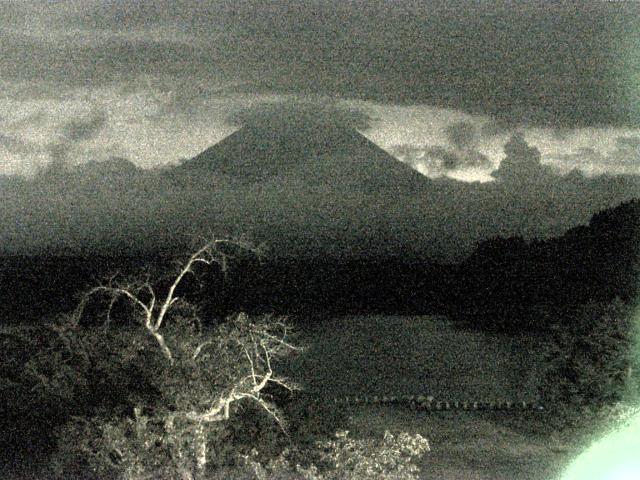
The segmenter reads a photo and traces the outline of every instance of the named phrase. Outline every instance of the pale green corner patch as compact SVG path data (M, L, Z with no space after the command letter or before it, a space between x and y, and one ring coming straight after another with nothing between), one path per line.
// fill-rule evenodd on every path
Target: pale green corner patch
M622 429L614 432L597 441L577 458L566 471L560 480L638 480L640 476L640 414L636 414L628 426Z
M607 434L592 445L575 459L559 480L640 480L640 403L638 383L638 371L629 377L627 400L630 404L635 406L635 413L622 427ZM636 305L633 321L634 337L632 347L632 368L637 371L640 367L640 306Z

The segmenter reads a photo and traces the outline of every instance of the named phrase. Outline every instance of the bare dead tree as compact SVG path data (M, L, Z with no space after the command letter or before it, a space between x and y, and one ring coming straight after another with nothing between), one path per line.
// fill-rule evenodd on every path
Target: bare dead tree
M266 411L282 426L282 421L269 403L259 395L269 382L279 385L289 390L298 388L296 384L283 377L276 376L273 371L272 359L281 357L288 352L299 351L301 347L296 347L287 341L287 326L283 321L272 320L269 326L252 322L246 314L240 313L232 323L236 334L229 335L232 340L243 352L247 374L238 379L230 389L222 395L207 408L201 411L194 411L187 413L186 417L192 420L205 423L228 420L230 407L233 402L244 399L250 399L256 402ZM212 340L208 340L195 347L193 355L193 360L200 358L206 348L214 346ZM271 332L276 329L281 330L277 336Z
M278 423L281 429L285 431L285 423L276 406L266 399L262 394L265 388L270 384L276 384L290 391L299 390L299 386L286 377L276 375L273 368L274 360L300 348L288 342L288 327L283 321L269 318L257 322L251 320L246 314L240 313L228 324L226 332L218 335L217 340L223 338L227 343L226 347L231 349L235 346L241 353L238 360L245 359L240 365L236 379L216 397L202 403L199 408L195 407L183 412L177 412L169 417L184 417L195 425L197 472L204 472L207 460L207 446L205 438L205 425L229 420L232 405L236 402L250 401L255 403ZM193 350L192 361L207 361L207 349L221 347L210 338L198 344Z
M111 317L111 311L116 301L123 297L130 301L141 313L141 322L148 332L157 342L163 354L169 362L173 364L173 356L160 330L169 312L181 299L176 295L176 291L187 275L193 273L194 265L203 264L208 266L217 265L223 273L227 271L229 262L229 254L224 252L220 247L224 245L232 245L258 254L257 249L246 242L241 240L215 239L207 242L193 253L184 264L179 267L164 298L159 298L148 274L143 280L138 278L130 281L118 282L116 276L112 276L103 284L90 289L81 300L73 316L75 323L79 322L85 307L90 298L97 294L105 294L111 298L107 312L107 323Z
M125 298L137 311L139 322L155 341L170 369L185 365L198 375L203 375L198 381L202 388L197 391L186 388L187 392L175 392L177 396L188 397L187 401L175 401L180 407L162 412L166 432L176 432L176 424L185 422L192 426L193 443L190 454L195 463L195 476L203 477L207 462L207 426L215 422L223 422L230 419L232 405L237 402L246 401L254 402L284 429L284 421L277 409L262 393L269 384L276 384L288 390L294 390L299 388L295 383L274 373L273 361L299 349L289 341L290 334L287 324L281 319L263 317L254 321L242 312L216 330L198 338L183 340L181 347L187 344L188 356L177 356L175 351L165 338L164 328L171 310L181 300L176 291L187 275L193 273L194 265L218 266L223 272L227 271L230 256L220 247L227 245L254 252L254 248L247 243L234 240L210 240L195 251L178 269L164 295L158 294L149 275L129 281L118 281L113 276L103 284L90 289L83 297L73 316L73 320L77 326L87 303L94 295L106 294L110 300L107 309L107 323L116 300ZM210 379L220 375L226 368L230 374L226 385L212 389ZM193 478L193 474L185 471L181 474L184 479ZM182 458L189 454L178 450L177 455Z

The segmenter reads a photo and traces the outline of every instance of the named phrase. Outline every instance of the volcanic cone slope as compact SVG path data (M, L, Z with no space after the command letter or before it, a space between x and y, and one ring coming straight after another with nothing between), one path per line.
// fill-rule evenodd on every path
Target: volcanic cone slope
M182 165L185 172L212 173L225 176L228 180L245 183L286 181L298 184L344 186L366 193L378 189L386 190L403 189L420 190L429 181L425 177L397 160L353 128L317 125L302 125L286 127L280 124L270 128L244 127Z

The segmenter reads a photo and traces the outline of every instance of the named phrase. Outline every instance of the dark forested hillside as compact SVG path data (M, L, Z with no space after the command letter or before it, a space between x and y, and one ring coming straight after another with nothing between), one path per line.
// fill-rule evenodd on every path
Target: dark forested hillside
M637 294L640 269L640 201L634 200L624 203L615 208L605 210L593 216L588 226L575 227L560 237L527 243L520 238L496 238L480 243L471 256L455 267L451 278L455 279L446 302L455 312L480 316L514 316L533 313L532 307L564 307L592 302L607 302L617 297L626 302L633 300ZM522 318L522 328L529 322L535 329L537 320L533 318Z
M563 306L610 300L616 297L628 302L636 295L639 277L640 201L633 200L594 215L588 225L573 228L560 237L539 241L527 242L520 238L493 238L479 243L471 255L459 264L441 264L403 252L397 255L379 256L268 256L260 261L252 258L237 258L223 282L219 272L202 273L196 288L205 290L209 299L208 314L221 314L239 308L254 312L263 311L307 314L314 311L325 312L440 313L467 316L518 316L534 307ZM112 255L95 257L5 257L0 270L0 288L6 301L2 302L2 317L7 320L36 319L73 307L79 292L108 274L118 271L123 275L150 262L160 264L161 257ZM521 328L528 327L524 318Z

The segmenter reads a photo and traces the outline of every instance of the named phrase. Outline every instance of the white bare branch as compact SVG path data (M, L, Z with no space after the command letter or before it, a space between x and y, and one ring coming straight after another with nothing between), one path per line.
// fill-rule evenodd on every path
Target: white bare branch
M218 264L225 272L229 255L219 249L222 244L232 244L251 251L255 249L245 242L226 239L215 239L207 242L193 253L181 267L173 280L165 297L160 303L159 310L155 309L158 303L156 292L151 283L149 275L142 281L121 284L116 281L116 275L112 276L105 284L95 287L87 292L79 304L73 317L77 325L80 320L83 311L89 298L99 293L103 293L112 296L108 307L106 326L110 323L112 309L118 298L125 297L134 305L140 308L143 314L143 324L146 329L156 340L164 356L173 364L173 356L160 331L169 311L181 298L175 295L177 289L187 274L193 273L193 266L198 263L202 263L206 265ZM197 358L205 345L201 345L193 354L193 359ZM148 295L148 301L143 301ZM141 297L142 292L147 293Z
M261 396L261 392L271 383L276 384L290 391L302 389L297 385L284 377L275 376L272 367L272 358L274 354L278 354L281 348L297 349L298 348L283 341L281 337L266 332L270 326L263 326L250 322L245 314L240 314L237 318L240 336L234 339L246 361L247 375L237 378L232 389L218 398L209 408L201 412L196 410L188 412L185 417L192 421L208 423L228 420L232 404L237 401L248 400L256 403L276 421L284 431L284 423L277 411L276 407L272 405ZM198 357L202 349L211 342L204 342L195 349L194 358ZM285 325L281 322L283 336L286 332Z
M267 402L262 398L256 395L248 393L238 395L242 398L250 399L254 401L264 409L271 417L275 419L278 424L283 431L286 431L284 423L273 406Z
M175 302L175 291L186 275L191 272L192 267L195 262L206 259L205 255L215 246L215 241L213 241L208 243L192 254L185 265L181 269L171 285L153 325L156 331L160 328L169 309Z
M285 377L276 377L272 376L269 381L273 383L277 384L288 390L292 392L295 391L299 391L303 388L298 384Z
M246 347L243 345L242 347L245 355L249 363L249 364L251 371L251 377L253 381L254 385L257 385L257 378L256 374L253 360Z
M291 350L296 351L301 351L302 348L289 343L284 340L286 336L286 329L282 337L277 337L268 333L269 332L263 331L255 328L251 330L251 331L267 338L274 341L277 344L281 345Z
M192 360L196 360L201 353L203 349L210 345L214 343L213 341L205 341L197 346L192 356Z

